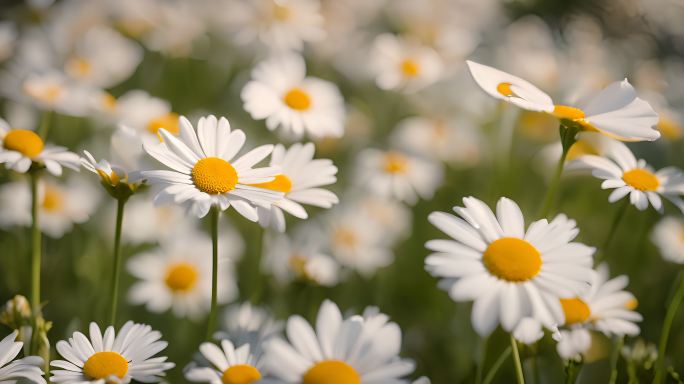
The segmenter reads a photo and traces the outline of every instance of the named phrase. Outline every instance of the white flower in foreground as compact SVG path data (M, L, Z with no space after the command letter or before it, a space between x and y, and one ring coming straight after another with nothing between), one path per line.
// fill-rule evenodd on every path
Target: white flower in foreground
M284 284L296 279L308 281L325 286L335 286L340 280L340 265L331 257L322 252L322 243L313 234L320 233L308 225L291 238L283 234L278 235L266 242L262 268L266 271L271 273L279 283ZM305 232L310 230L310 234Z
M275 378L262 381L264 383L300 383L309 384L332 383L358 384L365 383L409 383L404 377L414 371L414 365L411 361L400 359L398 355L401 347L401 329L385 315L377 313L377 309L368 309L363 316L354 316L344 319L338 307L330 301L326 300L322 304L316 321L315 330L300 316L292 316L288 319L286 331L289 342L281 339L274 339L266 343L265 369L268 374Z
M637 160L634 155L625 144L617 141L611 141L604 149L603 157L592 155L581 156L568 164L568 169L590 170L595 177L604 180L600 186L604 189L614 189L609 198L609 202L613 203L629 195L630 202L640 210L645 210L650 204L657 210L662 213L664 209L661 196L669 200L684 213L684 202L680 196L684 194L684 173L675 167L668 167L655 172L643 159Z
M442 76L443 68L442 59L434 49L406 39L400 38L391 34L382 34L374 40L370 65L378 87L388 90L400 90L408 92L414 92L436 82Z
M54 360L49 364L57 369L52 370L51 381L55 383L78 384L103 384L107 383L126 384L133 380L143 382L160 382L166 371L174 367L174 363L166 362L167 358L162 356L153 357L158 353L165 349L168 343L160 340L162 336L160 332L154 330L148 325L135 323L128 321L120 330L117 335L113 327L107 327L103 336L97 324L91 322L89 331L90 339L80 332L75 332L68 341L59 341L56 345L56 350L65 360Z
M201 354L207 361L209 365L199 364L192 364L187 367L184 374L186 379L193 382L201 382L215 384L246 384L257 383L262 377L262 362L259 356L253 354L250 348L250 344L243 344L236 348L230 340L223 340L220 342L221 348L212 343L206 342L201 344L199 349Z
M320 138L328 136L339 137L343 135L345 115L344 101L337 87L332 83L318 78L306 76L306 67L303 58L297 55L291 54L261 62L252 72L252 80L246 84L241 93L241 97L244 103L244 109L256 120L265 120L267 128L272 131L280 127L285 134L299 138L305 133L314 138Z
M579 232L574 221L561 214L550 222L544 219L532 222L526 230L522 212L516 203L504 197L497 202L496 216L484 202L472 197L463 198L465 207L454 207L454 211L461 217L441 212L432 212L429 217L430 222L454 240L430 240L425 246L433 252L426 260L426 268L433 276L444 278L440 284L455 301L474 301L472 312L472 324L479 335L489 335L499 323L505 331L512 332L524 317L530 317L540 321L547 329L563 323L564 317L559 299L579 294L586 289L593 273L591 267L594 248L572 241Z
M32 130L11 128L5 120L0 119L0 163L4 163L6 167L20 173L26 173L33 163L43 166L53 175L58 176L62 175L62 167L67 167L78 171L80 164L79 157L74 153L70 152L65 148L44 143L43 139Z
M358 154L357 175L357 181L358 185L364 186L377 195L381 197L391 198L411 204L415 204L419 198L428 199L432 197L436 189L441 185L443 178L443 170L441 165L410 155L397 151L383 151L375 149L366 149Z
M288 150L281 144L276 145L271 156L270 166L280 168L281 172L273 181L254 185L253 186L280 192L284 194L282 198L272 204L270 208L258 207L259 221L263 227L272 226L281 233L285 231L285 219L283 210L300 219L307 219L308 215L302 204L306 204L328 209L340 201L335 194L320 187L336 183L336 174L338 170L329 159L313 159L315 148L313 143L306 144L294 144Z
M651 238L653 242L658 248L664 259L668 261L680 264L684 264L684 222L681 218L671 217L665 217L658 222L653 231Z
M15 331L0 341L0 383L9 383L26 382L38 384L45 384L46 380L43 377L43 372L40 367L43 365L43 358L36 356L29 356L18 360L14 360L23 347L23 342L16 342L17 332Z
M614 82L592 97L581 103L577 107L564 105L555 105L551 97L530 83L522 79L491 67L468 61L470 73L481 88L491 96L511 103L521 108L533 111L549 113L561 119L571 120L581 125L584 130L597 131L612 138L624 141L652 141L660 138L660 133L654 127L658 122L658 115L647 102L637 97L636 92L630 83L626 80Z
M283 325L281 321L275 320L271 314L265 308L253 306L248 301L241 304L236 304L228 307L224 313L222 324L222 331L217 332L214 336L217 339L228 339L239 345L249 343L252 354L257 354L261 353L261 346L262 342L277 335L282 331Z
M228 120L222 117L219 121L212 115L199 119L196 133L187 118L181 117L180 126L180 138L175 137L163 128L158 130L164 141L158 144L144 143L144 149L149 155L172 170L161 170L145 171L141 174L152 184L160 184L165 188L154 197L156 203L171 202L185 205L195 216L204 217L213 205L224 211L231 207L246 218L255 222L259 219L255 205L268 206L282 197L281 193L254 187L250 185L273 181L280 171L277 167L252 168L271 153L273 145L260 146L237 158L236 156L243 146L246 138L242 130L231 130Z

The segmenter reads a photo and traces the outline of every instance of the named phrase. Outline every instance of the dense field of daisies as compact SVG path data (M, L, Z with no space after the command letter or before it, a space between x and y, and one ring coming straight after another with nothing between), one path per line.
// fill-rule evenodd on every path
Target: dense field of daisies
M668 0L499 1L495 0L25 0L0 3L0 383L123 384L127 383L298 384L684 383L684 170L684 23L684 4Z

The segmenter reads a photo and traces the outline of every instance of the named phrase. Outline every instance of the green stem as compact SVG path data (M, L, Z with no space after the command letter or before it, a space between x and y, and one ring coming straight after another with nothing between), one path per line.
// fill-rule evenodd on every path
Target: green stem
M662 331L659 344L655 377L652 384L660 384L664 382L665 370L665 355L671 327L679 306L684 296L684 270L681 270L678 277L679 282L679 286L672 299L668 307L663 325Z
M578 363L573 360L569 360L565 368L566 374L566 378L565 383L568 384L573 384L576 382L581 366L578 366Z
M562 152L558 162L550 185L544 200L540 214L540 217L544 218L548 215L555 200L559 187L561 177L569 150L576 141L576 136L581 128L575 124L570 122L562 121L559 127L559 131L562 148Z
M211 305L207 328L207 334L206 339L211 341L215 326L217 314L217 295L218 273L218 225L219 211L217 207L212 207L210 214L211 227L212 245L212 290Z
M511 346L508 346L494 363L485 377L483 384L490 384L493 380L495 376L499 369L508 357L511 354L512 350Z
M629 198L624 198L617 210L614 216L608 233L602 247L597 255L594 262L598 265L608 252L608 248L610 245L613 238L616 233L620 223L624 215L627 210L629 203Z
M481 384L483 375L484 366L486 362L486 358L487 348L488 337L483 337L481 340L481 345L480 358L477 365L476 377L475 384Z
M517 342L512 333L510 336L511 346L513 354L513 358L515 366L516 375L517 383L519 384L523 384L525 383L520 355L518 349Z
M121 198L117 200L117 210L114 245L114 255L110 295L111 310L110 311L110 325L115 326L117 317L118 299L119 285L121 265L121 237L124 209L124 207L127 199Z
M40 137L44 140L46 140L48 135L51 123L52 117L54 112L52 111L44 111L43 114L40 125L38 129L38 133Z
M615 384L617 380L618 375L618 371L617 367L620 354L622 348L624 344L624 336L618 337L618 339L613 351L611 358L611 374L609 384Z
M41 277L41 236L39 210L40 206L38 193L39 175L37 170L31 170L30 175L31 203L32 224L31 227L31 239L32 243L31 252L31 284L30 297L32 309L34 316L38 316L41 311L40 281Z

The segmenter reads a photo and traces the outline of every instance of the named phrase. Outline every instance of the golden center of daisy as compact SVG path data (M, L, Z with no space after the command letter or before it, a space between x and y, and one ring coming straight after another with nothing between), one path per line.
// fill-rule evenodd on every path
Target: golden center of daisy
M190 263L180 262L169 267L166 274L165 283L169 289L175 292L186 292L192 289L195 285L198 279L198 272L196 267Z
M109 351L102 352L98 352L89 357L82 368L85 375L92 379L104 379L113 376L123 379L128 371L128 361L118 353ZM113 382L106 382L109 384Z
M591 313L590 308L586 302L579 298L570 298L568 299L560 299L560 302L565 315L565 324L568 325L583 323L587 321L590 317Z
M75 57L71 59L66 63L66 71L71 75L75 77L85 77L91 73L92 69L92 65L87 59L79 57Z
M483 262L485 266L491 274L501 279L513 282L521 282L529 280L536 276L540 272L542 264L541 254L533 245L526 241L521 239L509 237L505 237L496 240L489 244L483 255Z
M226 193L234 189L238 181L238 174L234 167L228 162L222 159L215 157L208 157L199 160L194 166L191 172L193 182L200 191L213 195Z
M622 178L625 183L638 190L643 191L653 191L657 190L660 185L659 179L651 172L645 169L637 168L624 172Z
M672 140L676 140L682 137L684 129L682 127L678 122L672 119L665 116L661 116L659 121L657 125L658 129L662 134L666 138Z
M307 371L303 377L302 384L361 384L361 379L359 374L352 366L345 362L338 360L324 360L316 364Z
M311 107L312 101L310 96L305 90L296 87L291 89L284 95L283 99L286 105L295 110L299 111L303 111L307 110Z
M64 201L63 197L60 191L54 187L46 185L43 198L42 204L42 208L46 211L50 212L54 212L58 211L63 207Z
M502 82L497 85L496 90L502 95L507 97L516 96L515 92L511 89L512 84L507 82Z
M32 158L40 154L44 147L44 142L35 132L23 129L14 129L6 134L3 141L3 145L5 149L18 152L27 157Z
M117 104L117 100L114 96L109 93L105 93L101 96L100 100L102 107L106 110L111 112L116 110Z
M333 243L340 247L349 248L354 248L358 244L359 240L356 233L354 231L344 227L340 227L335 230L333 234Z
M408 58L403 60L400 64L400 69L404 76L409 77L415 77L419 75L421 70L420 64L415 60Z
M222 376L222 384L250 384L255 382L261 379L261 375L259 371L254 367L250 365L243 364L239 365L234 365L225 370Z
M115 186L119 184L121 180L120 176L113 170L112 170L111 174L107 174L107 173L100 169L96 170L102 181L110 185Z
M566 161L571 161L576 159L582 156L589 155L599 155L599 153L590 143L585 140L579 140L572 145L569 150L566 157Z
M306 264L307 260L305 257L295 253L288 258L288 263L293 272L298 276L305 278L309 277L306 270Z
M290 19L292 15L292 11L286 6L280 4L274 3L273 6L273 15L275 19L282 22L286 21Z
M557 117L561 119L567 119L575 121L582 121L585 117L585 113L581 109L569 106L559 105L555 105L552 114Z
M268 182L255 184L251 184L251 186L261 188L268 189L274 191L285 193L289 193L292 189L293 184L291 180L286 174L280 174L275 176L274 180Z
M163 128L173 135L178 135L180 130L179 125L179 115L170 111L169 113L162 115L152 119L148 122L147 129L150 133L158 135L158 131Z
M395 174L400 174L405 173L408 169L408 159L403 155L399 153L394 152L390 152L385 155L383 161L383 168L386 173Z
M61 86L53 83L53 84L37 85L24 84L24 91L30 96L40 101L47 103L52 103L56 101L61 95L63 90Z
M630 310L635 310L638 306L638 301L636 298L632 298L628 300L627 300L624 305L624 308Z

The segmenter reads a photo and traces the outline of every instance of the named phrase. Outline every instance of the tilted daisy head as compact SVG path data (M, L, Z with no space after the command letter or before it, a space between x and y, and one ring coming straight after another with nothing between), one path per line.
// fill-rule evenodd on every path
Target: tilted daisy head
M274 146L262 145L237 158L237 153L241 150L246 139L242 130L232 130L227 119L211 115L199 119L196 131L186 118L180 117L180 136L176 137L164 129L158 130L164 141L160 143L144 143L144 149L148 154L170 169L143 171L142 176L152 184L160 184L163 188L155 198L156 203L171 202L185 205L195 216L204 217L212 206L225 210L232 207L243 216L252 221L258 221L256 206L268 207L283 196L282 193L252 186L256 184L270 182L281 172L277 167L254 168L254 166L270 154Z
M250 384L258 382L262 377L262 361L260 356L254 354L250 349L250 344L243 344L237 347L230 340L222 340L220 343L221 349L215 344L207 342L201 344L199 349L202 356L207 362L198 363L191 363L185 370L185 378L193 382L217 383L230 384Z
M75 332L68 341L59 341L56 345L57 352L66 360L54 360L49 364L57 369L52 370L51 381L55 383L65 383L69 384L84 383L96 384L129 383L133 380L147 382L160 382L166 371L174 367L174 363L167 362L164 356L154 357L167 347L167 342L160 340L162 336L160 332L152 330L149 325L135 323L128 321L120 330L117 335L113 326L108 327L103 334L97 324L91 323L89 329L90 339L80 332Z
M651 238L653 242L658 248L664 259L671 262L679 264L684 264L684 220L678 217L669 216L664 218L658 222L653 231Z
M87 170L96 174L100 177L101 183L109 194L116 199L127 199L136 192L142 181L135 181L129 180L129 175L127 171L120 167L111 165L107 160L103 159L98 162L88 151L83 151L85 157L81 157L81 165Z
M0 341L0 382L7 383L27 382L37 384L45 384L46 380L43 377L43 370L40 368L43 364L43 358L36 356L29 356L18 360L14 360L22 349L24 343L16 341L18 333L15 331Z
M522 212L516 203L506 198L501 198L497 204L496 214L483 202L473 197L463 198L464 207L453 207L458 216L441 212L433 212L429 217L430 222L453 239L449 240L431 240L426 245L433 253L426 260L426 268L432 275L443 278L441 285L455 301L474 301L472 312L472 325L480 335L489 335L499 323L507 331L512 332L524 317L531 317L539 321L548 328L563 322L564 316L559 299L580 293L587 288L593 272L591 268L594 248L572 241L579 232L574 222L561 214L550 222L544 219L532 222L526 230Z

